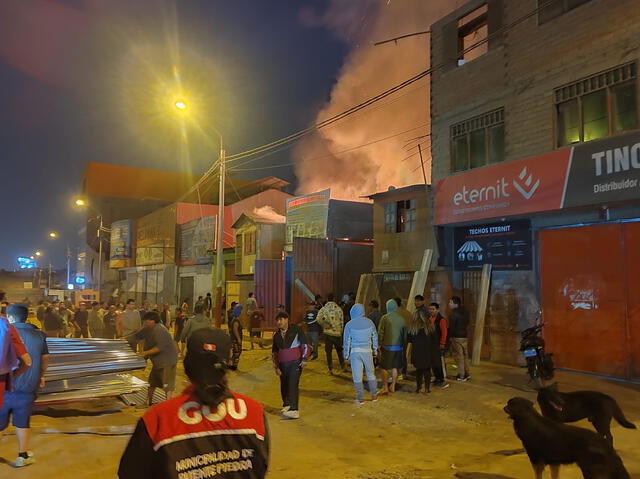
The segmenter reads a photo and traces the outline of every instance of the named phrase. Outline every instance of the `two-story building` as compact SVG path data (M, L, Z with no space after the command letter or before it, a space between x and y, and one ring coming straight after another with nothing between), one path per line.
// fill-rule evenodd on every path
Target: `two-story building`
M640 240L640 135L638 113L638 65L640 9L636 0L472 0L431 27L431 102L433 177L435 188L435 219L442 248L439 255L452 270L454 287L464 292L467 303L472 306L479 270L485 262L493 265L485 352L493 359L514 363L518 358L519 331L534 322L541 307L545 340L559 367L625 378L640 378L640 294L634 284L640 279L640 255L637 245Z

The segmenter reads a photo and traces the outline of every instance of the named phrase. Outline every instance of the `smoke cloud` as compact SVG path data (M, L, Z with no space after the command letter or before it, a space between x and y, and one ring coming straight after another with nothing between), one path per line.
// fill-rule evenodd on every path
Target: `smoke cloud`
M376 103L301 140L294 149L293 156L296 175L299 181L299 195L331 187L333 199L354 199L385 190L390 186L400 187L424 182L418 145L420 143L428 184L431 179L431 162L429 134L429 78L427 77ZM328 28L353 46L331 93L330 99L317 115L316 122L324 120L366 100L429 68L429 35L420 35L377 46L373 43L406 34L428 30L430 25L457 7L462 0L395 0L354 2L350 0L332 0L326 12L300 11L300 21L307 26Z
M286 217L277 213L270 205L266 205L258 208L257 207L253 209L253 214L262 218L268 219L274 222L279 223L286 223Z

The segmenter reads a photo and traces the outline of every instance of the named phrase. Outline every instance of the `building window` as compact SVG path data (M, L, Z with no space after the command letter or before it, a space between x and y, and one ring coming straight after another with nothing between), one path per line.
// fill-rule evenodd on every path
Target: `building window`
M409 199L385 204L385 232L389 233L412 232L416 231L416 207L417 203L416 199Z
M458 66L461 66L470 61L488 52L488 5L485 4L478 8L458 20Z
M581 5L590 1L591 0L538 0L538 24L541 25Z
M384 264L389 264L389 251L387 250L382 250L381 259L381 263Z
M585 142L636 129L638 125L636 90L637 68L636 62L632 62L604 72L599 73L565 86L558 88L554 91L557 131L557 146L560 147L580 142Z
M451 127L452 155L452 166L454 172L462 171L504 161L504 109L501 108L454 125Z
M244 242L244 255L252 254L256 254L256 235L255 231L253 232L245 233L243 238Z

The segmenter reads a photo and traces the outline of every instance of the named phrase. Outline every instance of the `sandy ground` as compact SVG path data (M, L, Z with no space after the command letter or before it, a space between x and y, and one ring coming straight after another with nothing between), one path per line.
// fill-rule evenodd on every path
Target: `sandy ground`
M529 463L502 408L509 397L520 396L534 399L534 394L526 385L525 370L488 363L472 370L472 382L452 383L449 389L416 395L413 382L404 382L400 391L375 403L368 402L359 408L354 405L354 394L350 375L328 376L323 353L305 369L301 381L301 420L283 421L279 415L280 402L278 385L266 350L244 351L239 371L231 375L231 385L236 390L260 400L268 413L272 437L272 458L269 477L281 479L305 478L402 479L424 478L509 479L533 477ZM10 428L0 442L0 477L49 479L73 477L92 479L115 477L119 457L128 439L126 430L135 423L144 410L125 406L117 400L108 399L61 405L42 409L32 419L34 431L32 448L36 455L36 464L17 470L9 465L15 458L15 439ZM640 424L640 386L569 373L557 373L562 390L597 389L616 397L630 420ZM640 479L640 430L627 430L614 423L612 429L618 451L634 479ZM582 477L578 469L572 466L563 468L561 478L568 479ZM584 420L577 425L591 427Z

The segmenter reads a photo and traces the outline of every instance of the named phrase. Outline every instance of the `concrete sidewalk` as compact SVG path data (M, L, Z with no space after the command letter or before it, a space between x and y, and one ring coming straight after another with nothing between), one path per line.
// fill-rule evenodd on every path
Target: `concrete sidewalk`
M269 419L272 437L272 457L269 477L280 479L348 478L353 479L402 479L425 478L502 479L531 478L533 474L527 458L507 416L502 410L509 397L520 396L535 400L535 393L528 387L525 369L486 363L472 370L472 380L465 383L451 382L451 387L445 390L434 388L432 394L415 394L414 382L403 381L398 392L357 408L354 403L354 392L350 374L328 375L323 353L304 370L301 381L301 419L294 421L280 419L279 384L271 363L269 350L243 351L239 371L230 375L231 388L257 399L263 403ZM33 417L34 437L32 448L36 455L36 464L15 472L7 464L0 464L0 476L66 478L72 469L76 476L88 479L114 478L119 459L128 439L127 433L143 411L109 400L55 406ZM618 400L628 419L640 425L640 386L576 374L560 372L556 376L562 390L595 389L611 394ZM612 427L616 446L632 477L640 478L640 431L625 429L614 423ZM7 436L0 443L0 463L15 460L15 437ZM571 466L563 468L562 479L582 478L578 469ZM578 426L592 428L588 422L582 421Z

